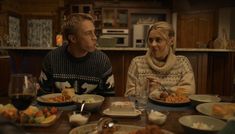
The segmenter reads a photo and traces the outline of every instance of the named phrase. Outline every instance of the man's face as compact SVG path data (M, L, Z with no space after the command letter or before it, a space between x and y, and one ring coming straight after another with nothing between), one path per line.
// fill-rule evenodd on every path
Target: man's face
M151 51L151 55L158 60L164 60L168 54L170 45L169 42L169 38L166 33L162 30L160 29L156 29L158 30L154 30L150 31L148 39L148 44Z
M76 39L77 40L76 45L78 45L80 49L81 49L85 51L92 52L96 50L97 36L96 38L95 32L95 28L94 24L90 21L88 20L83 21L79 26L78 26L80 30L79 30L77 34Z

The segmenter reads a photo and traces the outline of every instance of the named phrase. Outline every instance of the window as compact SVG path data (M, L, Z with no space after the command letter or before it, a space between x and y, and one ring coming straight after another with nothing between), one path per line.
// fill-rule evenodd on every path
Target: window
M27 22L27 42L28 46L37 47L51 47L53 43L53 24L52 19L28 19Z
M17 47L15 46L21 46L21 36L20 32L21 34L20 29L20 19L17 17L13 16L9 16L9 28L8 26L9 30L8 28L9 32L9 45Z

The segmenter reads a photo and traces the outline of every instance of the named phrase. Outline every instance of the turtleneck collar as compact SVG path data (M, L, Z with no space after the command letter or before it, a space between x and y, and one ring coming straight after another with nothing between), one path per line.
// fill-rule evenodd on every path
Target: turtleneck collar
M153 57L151 55L151 51L149 48L145 56L147 61L147 62L152 69L156 71L165 72L169 71L175 64L176 62L176 56L173 52L172 48L170 48L169 53L166 60L164 61L159 61Z

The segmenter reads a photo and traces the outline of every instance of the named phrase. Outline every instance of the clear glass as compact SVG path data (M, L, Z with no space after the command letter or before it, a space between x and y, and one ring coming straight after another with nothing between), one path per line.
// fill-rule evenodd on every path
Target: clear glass
M136 92L134 96L131 96L135 98L135 101L134 99L136 106L136 108L141 111L145 111L147 108L148 99L149 95L149 84L148 79L143 78L141 79L136 79L135 84L135 90Z
M36 78L35 78L30 74L12 74L10 78L9 90L8 94L11 100L11 102L18 110L19 111L27 109L31 104L34 100L37 94L36 85Z

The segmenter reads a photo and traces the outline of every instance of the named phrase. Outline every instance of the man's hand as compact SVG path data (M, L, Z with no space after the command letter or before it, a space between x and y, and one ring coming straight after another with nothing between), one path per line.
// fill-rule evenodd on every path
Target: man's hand
M114 87L114 76L112 74L107 80L105 84L110 85L108 87L109 89Z

